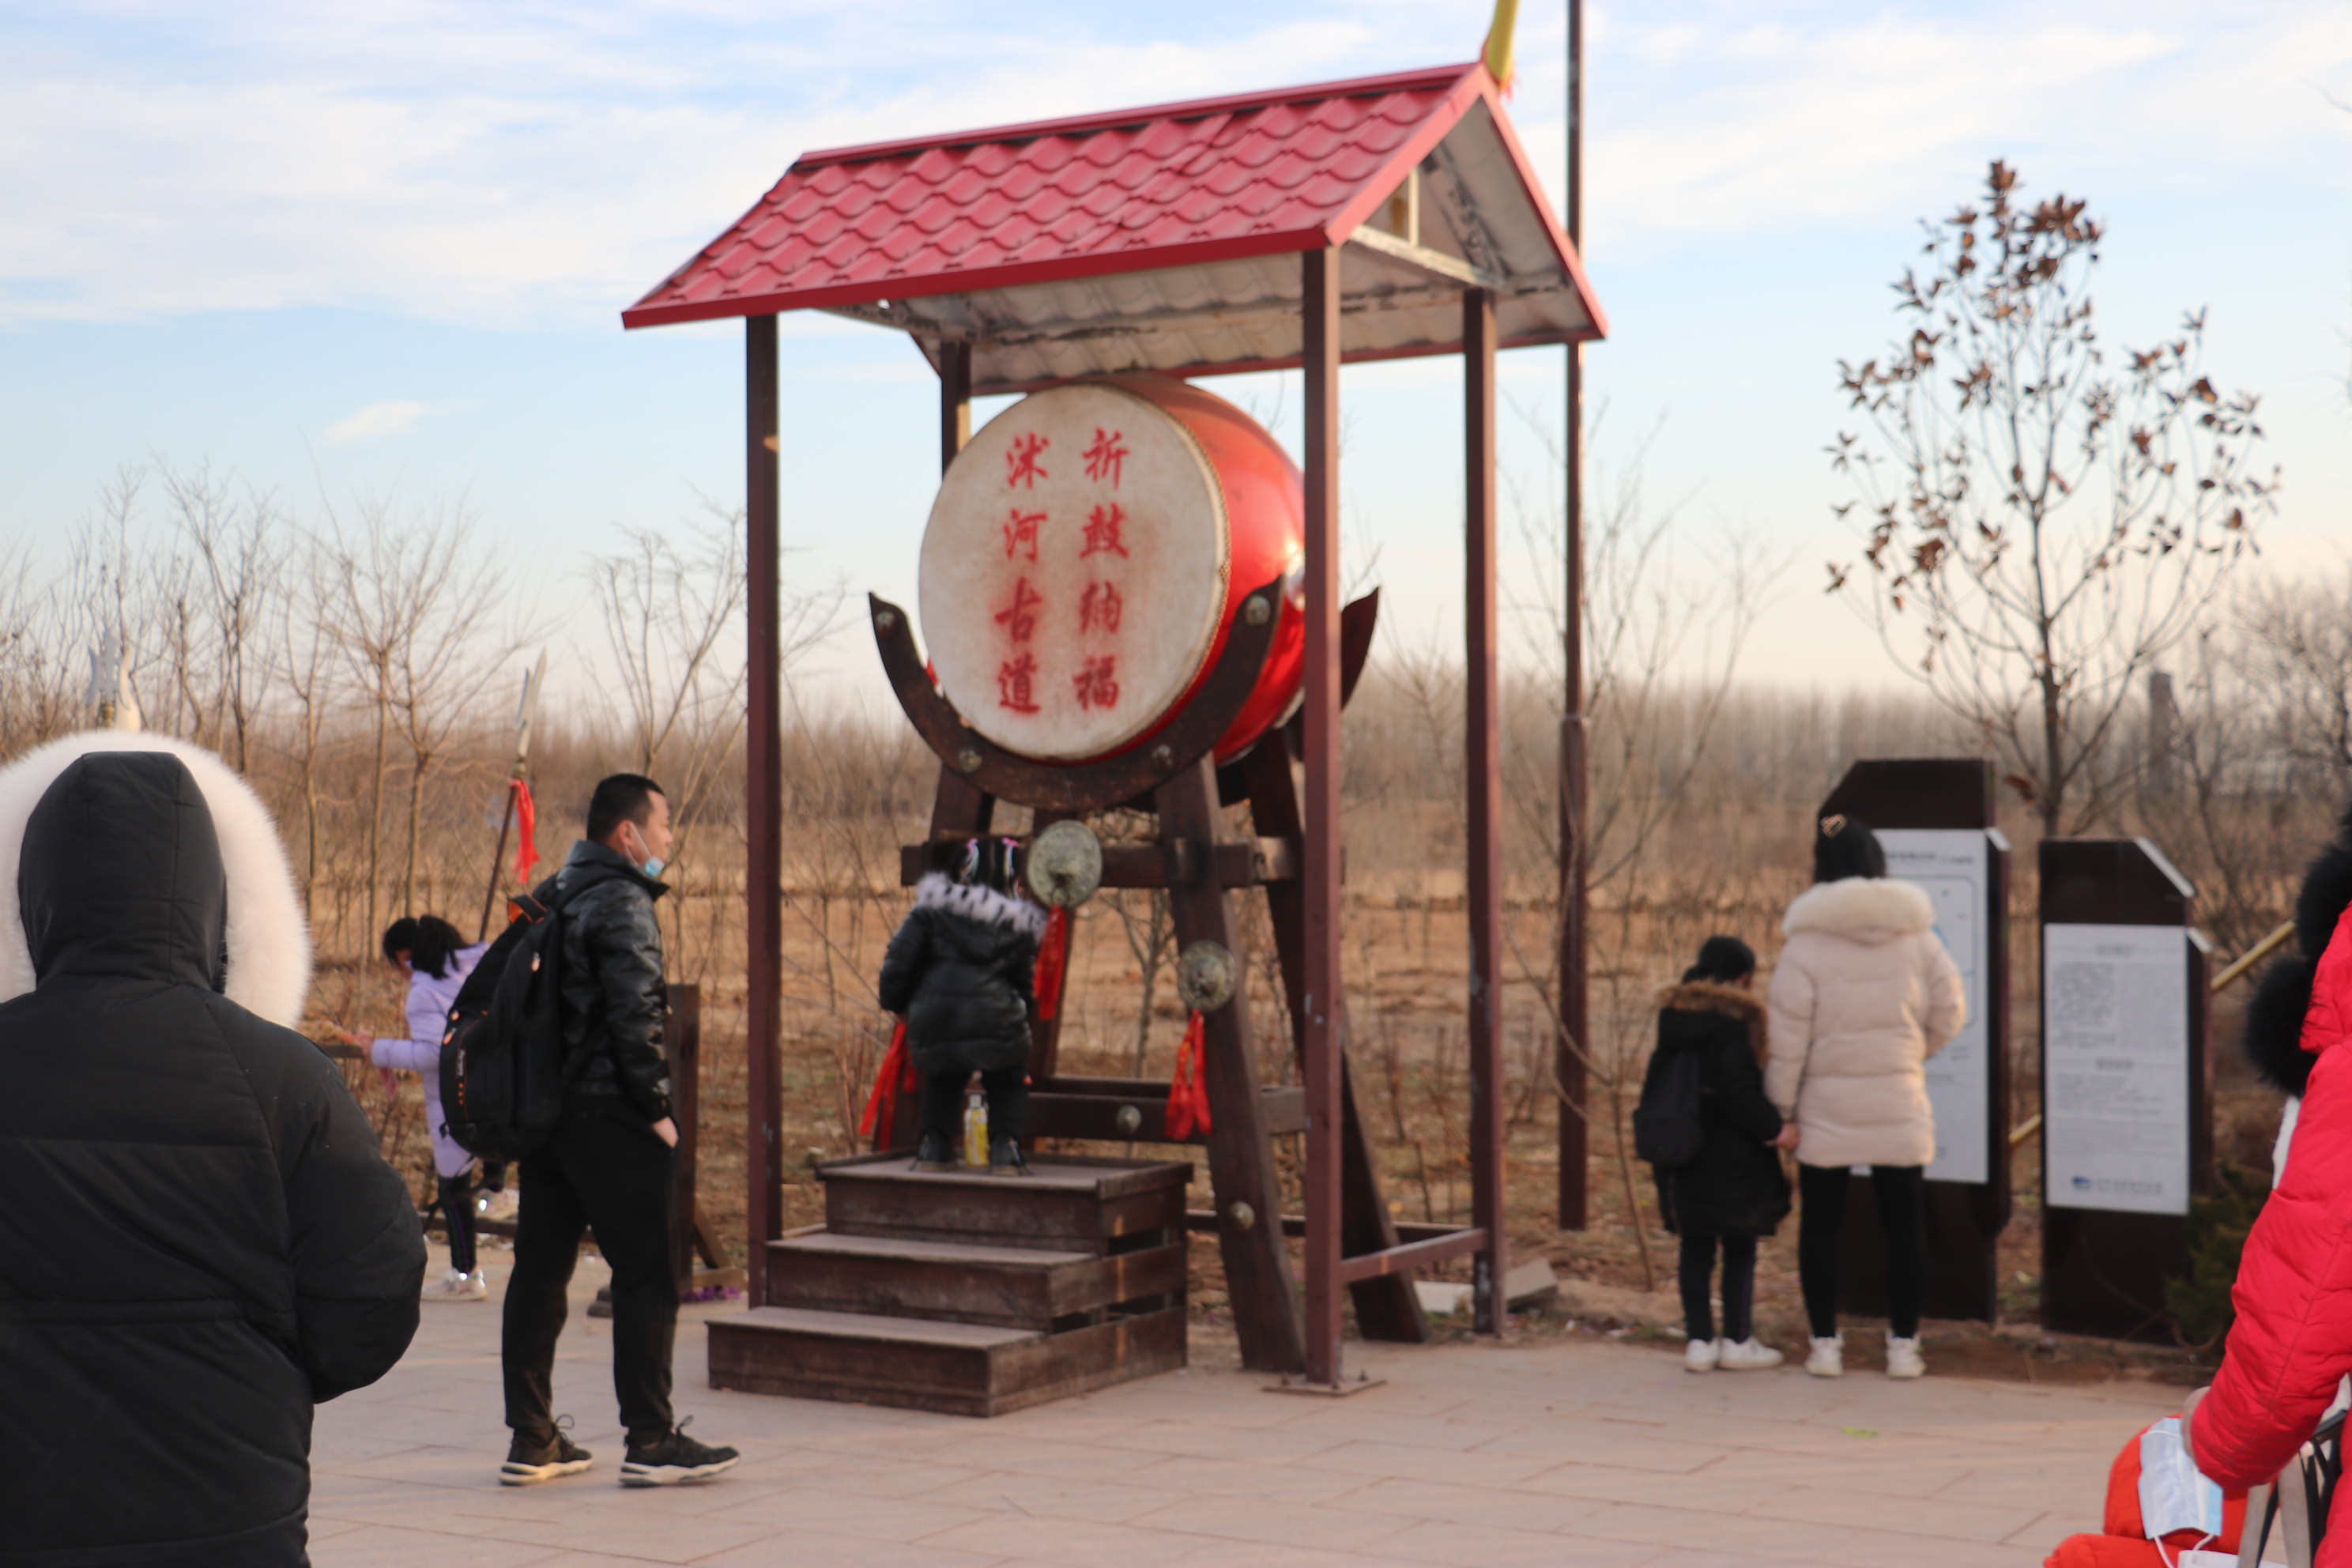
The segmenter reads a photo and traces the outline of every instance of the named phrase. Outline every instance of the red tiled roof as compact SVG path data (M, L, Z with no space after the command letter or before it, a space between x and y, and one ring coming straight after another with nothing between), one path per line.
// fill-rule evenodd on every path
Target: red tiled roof
M1482 97L1501 115L1484 67L1475 65L806 154L737 223L623 315L627 327L917 298L1266 256L1343 242ZM1580 270L1507 132L1511 159L1565 271L1584 293Z

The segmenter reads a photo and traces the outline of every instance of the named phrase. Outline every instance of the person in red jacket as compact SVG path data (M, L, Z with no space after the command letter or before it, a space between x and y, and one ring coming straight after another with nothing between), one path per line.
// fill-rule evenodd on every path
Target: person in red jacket
M2326 1415L2352 1366L2352 909L2341 912L2313 975L2299 1045L2312 1060L2290 1148L2272 1194L2249 1236L2231 1297L2237 1312L2221 1367L2210 1386L2191 1396L2186 1414L2189 1449L2200 1472L2230 1489L2250 1487L2273 1479ZM2347 1515L2347 1524L2329 1529L2315 1558L2316 1568L2352 1566L2352 1488L2338 1490L2329 1516Z

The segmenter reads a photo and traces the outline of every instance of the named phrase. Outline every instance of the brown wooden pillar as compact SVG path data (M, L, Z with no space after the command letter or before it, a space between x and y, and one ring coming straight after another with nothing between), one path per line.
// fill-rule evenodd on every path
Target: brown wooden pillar
M1581 342L1571 342L1566 348L1563 683L1564 709L1559 744L1559 995L1565 1038L1555 1043L1555 1072L1563 1102L1555 1108L1559 1118L1558 1222L1563 1229L1581 1230L1589 1224L1587 1181L1588 1148L1586 1055L1590 1037L1587 973L1587 756L1582 658L1583 556L1581 518ZM1581 255L1583 0L1568 0L1568 170L1563 217L1565 232Z
M1341 1078L1340 585L1339 576L1339 408L1340 262L1336 248L1305 251L1302 259L1305 547L1304 795L1303 897L1305 938L1304 1083L1307 1130L1305 1141L1306 1378L1312 1385L1337 1386L1341 1372L1340 1253L1341 1189L1340 1085Z
M1474 1262L1474 1311L1477 1331L1500 1335L1505 1325L1507 1232L1505 1210L1505 1093L1502 1015L1499 716L1496 503L1496 319L1492 294L1471 289L1463 295L1465 501L1465 776L1469 960L1468 1059L1471 1092L1470 1148L1473 1224L1487 1236Z
M748 1295L752 1307L765 1304L767 1244L782 1236L781 972L782 968L779 472L779 401L776 317L767 315L746 318L747 539L746 913L747 1189Z
M969 440L971 430L971 346L967 342L942 341L938 353L940 381L940 429L942 469L943 473Z

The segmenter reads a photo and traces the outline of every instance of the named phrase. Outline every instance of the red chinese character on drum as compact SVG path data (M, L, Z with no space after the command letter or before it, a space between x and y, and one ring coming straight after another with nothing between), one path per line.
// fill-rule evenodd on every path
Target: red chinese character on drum
M1024 652L1019 658L1003 661L998 671L999 707L1017 713L1033 714L1040 711L1032 696L1037 664L1034 655Z
M1003 526L1005 558L1010 561L1016 552L1025 547L1027 561L1036 563L1040 526L1045 520L1046 514L1043 512L1024 513L1017 508L1013 508L1008 521Z
M1123 607L1123 596L1116 584L1108 582L1097 582L1088 584L1080 600L1080 628L1082 632L1098 630L1114 633L1119 629Z
M946 473L924 534L919 576L923 650L945 697L975 730L1010 752L1044 761L1073 762L1108 756L1137 743L1164 724L1204 677L1238 608L1238 595L1280 577L1296 561L1301 534L1297 470L1269 437L1232 405L1179 383L1129 379L1065 384L1023 399L974 435ZM1253 696L1249 740L1288 709L1296 690L1300 631L1286 595L1263 701ZM1227 508L1248 506L1252 519L1246 558L1238 552Z
M1108 710L1117 707L1119 696L1115 656L1103 656L1087 659L1072 680L1076 698L1082 708Z
M1097 480L1107 479L1111 489L1116 489L1119 487L1127 447L1122 444L1123 433L1117 430L1106 431L1097 426L1094 433L1094 441L1082 455L1088 479Z

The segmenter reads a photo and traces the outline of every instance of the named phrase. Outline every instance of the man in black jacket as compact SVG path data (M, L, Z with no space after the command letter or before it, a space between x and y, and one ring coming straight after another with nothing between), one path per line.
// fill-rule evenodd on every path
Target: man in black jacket
M135 752L110 735L74 737L28 755L0 774L0 864L22 920L0 928L0 1563L17 1568L95 1564L247 1568L305 1564L312 1406L383 1376L415 1333L426 1251L413 1203L334 1066L286 1022L299 1022L309 965L299 906L267 811L215 757L166 740Z
M562 1016L570 1085L561 1121L547 1144L523 1162L514 1260L504 1308L502 1346L507 1421L514 1435L499 1479L524 1486L587 1470L593 1458L556 1428L550 1387L555 1346L567 1315L566 1292L583 1233L591 1227L612 1272L614 1384L626 1436L623 1485L656 1486L709 1479L739 1462L735 1449L701 1445L676 1428L670 1398L677 1294L672 1269L669 1205L676 1131L663 1033L667 1004L656 900L667 889L656 878L671 846L667 802L657 784L638 774L616 774L600 782L590 799L586 838L574 844L562 870L538 895L561 908Z

